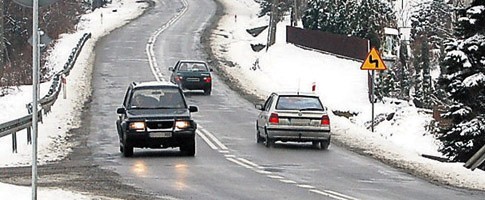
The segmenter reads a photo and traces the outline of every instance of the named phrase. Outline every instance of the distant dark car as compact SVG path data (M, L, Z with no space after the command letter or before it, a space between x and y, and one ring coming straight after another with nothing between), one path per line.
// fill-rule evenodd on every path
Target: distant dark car
M191 117L191 113L199 111L196 106L187 106L183 92L178 86L168 82L151 82L135 83L129 85L124 98L122 106L117 109L118 119L116 122L120 145L120 150L126 158L133 155L133 148L159 148L180 147L180 150L189 156L195 156L195 133L197 126Z
M203 90L205 95L210 95L212 88L212 82L211 71L213 71L206 63L202 61L186 60L181 60L176 63L175 67L170 67L169 70L173 72L170 78L170 81L178 85L183 89L188 90Z
M257 143L265 142L265 146L270 147L276 141L280 141L285 142L289 141L304 142L312 142L316 148L327 149L329 146L331 138L330 120L328 116L326 107L323 106L318 96L314 94L309 94L293 93L272 93L265 102L264 105L259 104L255 106L260 112L256 121L256 137Z

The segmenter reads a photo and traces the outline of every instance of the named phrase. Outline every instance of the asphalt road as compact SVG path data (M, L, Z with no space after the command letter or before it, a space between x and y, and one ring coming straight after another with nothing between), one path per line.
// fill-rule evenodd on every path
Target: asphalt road
M118 141L115 125L116 115L115 110L121 103L128 84L133 81L168 80L169 75L168 68L180 59L207 59L208 55L200 41L204 28L212 22L218 5L211 0L157 0L154 8L124 27L115 31L97 43L93 77L93 92L92 99L86 112L89 128L89 139L86 145L91 149L93 161L103 169L118 174L122 177L121 182L162 198L171 199L424 199L483 199L485 193L453 188L431 183L376 161L332 144L328 151L312 149L310 144L288 144L278 143L271 149L255 143L255 119L257 112L252 104L227 86L219 76L215 76L212 96L205 96L197 92L186 92L189 104L199 106L199 112L192 114L199 126L196 157L183 157L177 149L156 150L144 149L135 149L134 158L124 158L119 151Z

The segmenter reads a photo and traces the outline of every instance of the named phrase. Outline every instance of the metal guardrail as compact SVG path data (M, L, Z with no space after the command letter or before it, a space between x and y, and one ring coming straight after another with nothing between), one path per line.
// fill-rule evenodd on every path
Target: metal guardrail
M67 61L64 66L64 69L55 74L53 80L52 84L47 94L41 99L39 101L41 108L38 113L39 119L42 123L42 113L46 114L50 112L52 106L56 101L62 87L61 82L61 76L68 76L76 61L86 41L91 37L91 33L85 33L73 49ZM27 107L29 115L0 124L0 138L8 135L12 135L12 148L14 153L18 152L17 151L17 142L16 133L24 129L27 129L27 141L30 145L31 141L31 133L30 129L32 125L32 103L28 103Z
M472 170L472 171L481 165L485 160L485 145L480 149L465 163L464 167L465 167Z

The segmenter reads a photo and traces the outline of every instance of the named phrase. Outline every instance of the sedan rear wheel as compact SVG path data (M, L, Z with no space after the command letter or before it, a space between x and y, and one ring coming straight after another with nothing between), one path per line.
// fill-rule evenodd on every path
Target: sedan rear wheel
M312 146L316 149L321 149L322 145L322 142L318 141L312 141Z
M265 145L267 148L271 147L273 142L269 137L268 133L266 129L266 126L265 128L265 135L266 133L265 140Z
M326 141L321 141L320 144L322 150L327 150L328 149L330 144L330 140L324 140Z
M259 129L257 123L256 126L256 141L257 143L261 143L265 140L261 137Z
M207 88L205 89L204 90L204 95L208 95L207 96L211 94L211 88Z

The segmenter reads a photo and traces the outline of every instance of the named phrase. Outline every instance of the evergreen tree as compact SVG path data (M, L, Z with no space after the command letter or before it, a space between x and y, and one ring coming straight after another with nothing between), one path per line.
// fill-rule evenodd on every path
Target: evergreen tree
M429 48L429 44L427 38L428 37L422 37L420 41L420 47L421 47L420 51L417 51L419 54L417 58L415 58L414 66L415 66L414 84L415 92L413 96L414 98L414 102L417 107L424 108L432 108L431 100L432 90L433 92L430 70Z
M324 17L325 13L321 12L323 8L322 1L321 1L312 0L308 2L307 8L304 12L303 16L302 17L302 23L304 28L312 30L320 30L319 23L319 19Z
M380 41L384 34L383 32L385 27L396 27L396 17L391 5L387 2L382 1L378 0L362 0L359 5L355 8L356 12L352 22L351 23L351 28L353 31L352 35L363 38L369 39L372 47L380 48Z
M329 0L308 0L307 10L304 12L303 19L303 25L305 29L320 30L338 34L351 35L371 40L371 46L379 48L381 39L384 35L383 33L384 27L395 27L396 21L395 15L389 3L378 0L363 0L359 2L355 0L343 0L339 1Z
M396 97L397 95L397 90L396 83L397 83L395 74L394 73L392 70L387 70L379 73L379 77L383 77L377 79L378 81L378 85L380 85L379 90L379 94L386 97Z
M444 72L439 81L439 85L443 87L449 96L452 103L447 112L443 114L443 118L451 124L447 125L442 124L439 130L438 135L444 146L440 150L443 154L449 157L452 161L465 162L485 144L485 39L485 0L475 0L469 8L465 9L458 21L455 39L450 39L446 44L445 51L446 55L442 63ZM482 169L485 168L482 163Z
M435 89L433 88L434 82L431 77L431 70L439 70L438 66L442 59L443 59L444 49L442 45L444 38L451 36L451 24L452 16L451 7L442 0L432 0L416 5L417 9L412 13L411 20L412 21L411 38L412 58L414 65L411 66L415 74L413 75L414 79L412 87L414 88L415 92L413 96L415 102L418 107L429 108L433 107L431 98L440 95L435 94Z
M292 7L293 7L294 1L295 0L279 0L277 1L278 17L278 21L284 20L283 19L284 15L289 12ZM269 15L271 12L271 8L273 4L274 0L262 0L259 2L260 6L260 12L258 13L258 17L263 17L261 16Z

